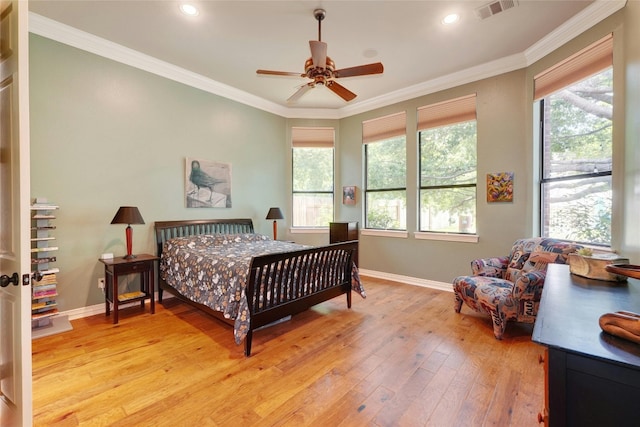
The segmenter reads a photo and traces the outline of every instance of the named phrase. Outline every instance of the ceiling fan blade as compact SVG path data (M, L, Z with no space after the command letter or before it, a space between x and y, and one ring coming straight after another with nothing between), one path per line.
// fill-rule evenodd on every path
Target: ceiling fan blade
M258 73L256 74L271 75L286 76L290 76L305 77L305 75L300 73L292 72L275 71L258 69L256 72Z
M293 103L300 99L307 91L311 89L315 86L314 82L310 82L310 83L304 85L299 88L292 96L287 99L287 103Z
M379 63L375 63L358 66L336 70L335 70L333 74L335 78L348 77L367 75L375 74L379 74L383 73L384 68L382 63L378 62Z
M332 80L330 80L326 83L326 87L348 102L355 98L357 95L338 83Z
M326 66L327 49L327 45L325 42L317 41L309 41L312 59L314 67L319 67L324 69Z

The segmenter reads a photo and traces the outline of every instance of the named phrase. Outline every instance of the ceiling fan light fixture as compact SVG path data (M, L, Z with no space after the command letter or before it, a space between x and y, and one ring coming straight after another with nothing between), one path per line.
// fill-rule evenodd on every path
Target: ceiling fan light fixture
M179 8L182 13L187 16L197 16L199 15L199 11L194 5L187 3L184 3L180 4Z
M292 96L287 99L288 103L296 102L304 93L318 85L326 87L347 102L353 100L357 95L333 80L342 77L352 77L369 75L374 74L382 74L384 68L381 62L340 69L335 69L335 64L327 54L327 44L321 41L321 23L324 19L327 13L322 9L315 9L314 16L318 23L318 40L313 40L309 41L311 53L311 57L305 61L304 69L304 73L300 74L292 72L277 71L258 69L257 74L269 75L292 76L306 77L312 81L301 86ZM372 50L371 54L377 54L376 50Z

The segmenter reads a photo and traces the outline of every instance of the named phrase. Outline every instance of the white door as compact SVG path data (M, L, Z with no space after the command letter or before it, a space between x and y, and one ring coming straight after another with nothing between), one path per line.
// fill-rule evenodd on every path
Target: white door
M20 0L9 1L0 0L0 276L0 426L32 426L32 383L30 298L31 286L23 286L23 276L30 277L30 190L28 96L28 2ZM11 282L13 278L17 279L17 285Z

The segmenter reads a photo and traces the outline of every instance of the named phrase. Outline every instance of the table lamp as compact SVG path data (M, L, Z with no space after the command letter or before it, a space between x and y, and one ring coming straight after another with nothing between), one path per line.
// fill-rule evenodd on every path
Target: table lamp
M273 208L270 208L266 217L266 219L273 219L273 239L277 241L277 220L279 219L283 219L284 217L280 208L276 207L271 207Z
M144 224L144 221L137 207L127 206L121 206L119 209L110 224L127 224L126 233L126 238L127 254L123 259L131 259L137 257L132 254L132 229L131 224Z

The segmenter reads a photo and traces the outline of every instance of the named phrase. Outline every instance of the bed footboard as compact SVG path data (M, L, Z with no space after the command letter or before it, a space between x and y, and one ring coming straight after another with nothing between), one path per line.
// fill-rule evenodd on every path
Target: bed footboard
M250 327L245 340L245 355L250 356L253 330L287 316L302 312L313 306L342 294L347 295L347 306L351 308L351 296L353 257L358 245L357 240L302 250L254 257L251 264L249 281L245 290L250 312Z

